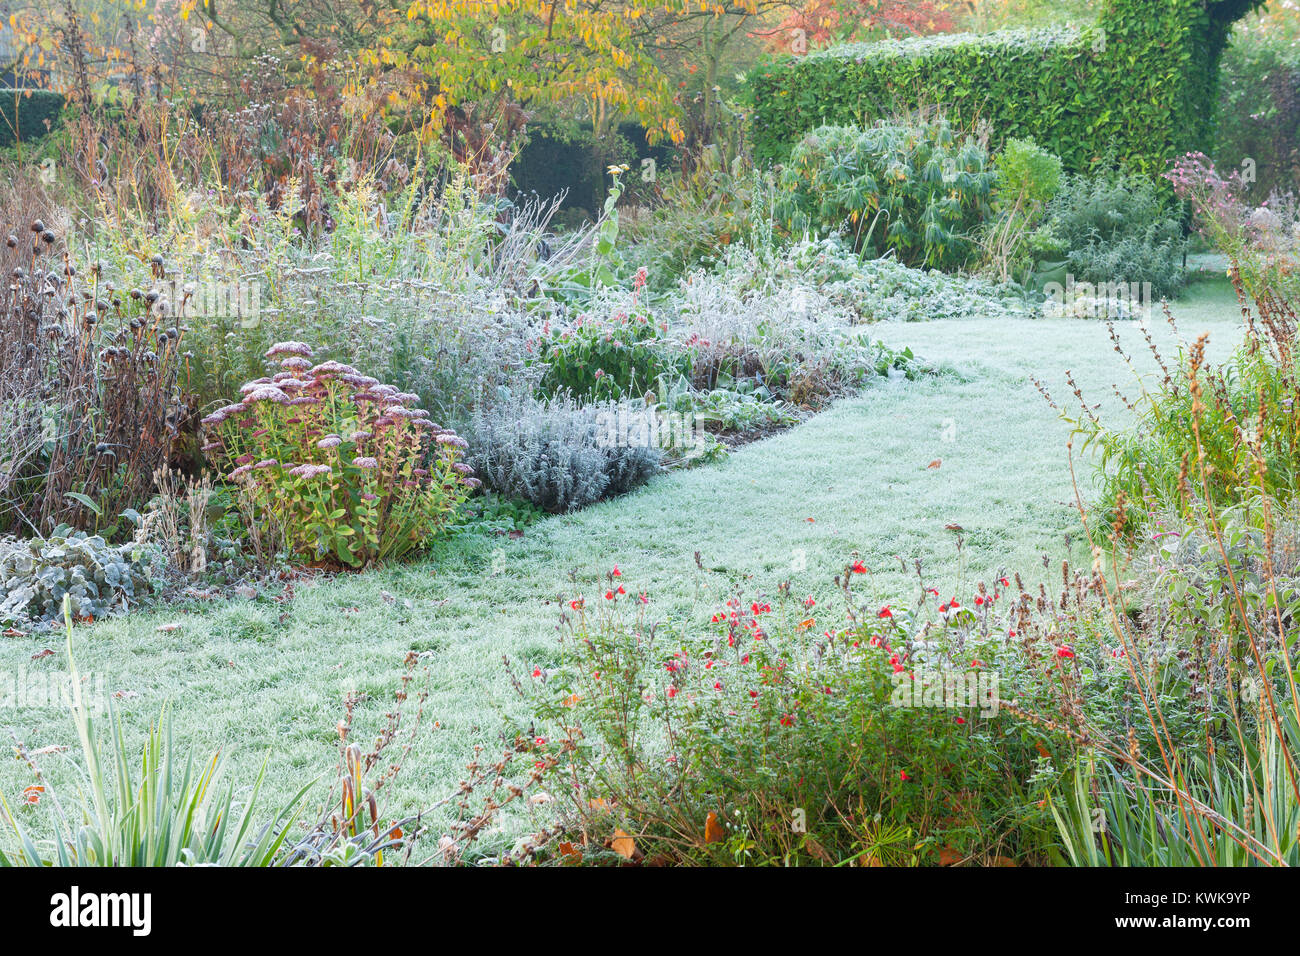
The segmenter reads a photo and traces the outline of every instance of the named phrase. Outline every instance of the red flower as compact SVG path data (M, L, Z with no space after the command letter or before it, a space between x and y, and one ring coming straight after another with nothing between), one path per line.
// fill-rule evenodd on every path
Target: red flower
M1068 647L1061 647L1057 649L1057 654L1058 658L1067 659L1073 659L1075 656L1074 652Z
M666 691L666 696L671 699L675 697L678 693L678 687L670 685Z
M866 573L867 569L860 559L854 562L851 568L852 573L862 574Z
M878 613L878 618L885 619L892 618L892 611L889 606L883 606Z
M615 596L615 592L611 590L607 590L604 595L606 600L613 600Z
M954 721L959 725L967 723L965 719L966 718L958 717Z
M575 610L581 610L584 606L584 602L582 598L578 598L570 601L570 607Z
M612 576L615 577L621 576L622 573L616 564L611 573Z
M539 667L535 667L532 672L532 677L537 678L542 676L542 671Z
M815 606L816 602L814 598L810 595L804 600L804 607L809 608Z
M792 726L794 723L794 718L792 714L785 714L780 719L780 724L783 726Z
M910 776L905 772L907 771L900 770L900 781L906 782L911 780Z

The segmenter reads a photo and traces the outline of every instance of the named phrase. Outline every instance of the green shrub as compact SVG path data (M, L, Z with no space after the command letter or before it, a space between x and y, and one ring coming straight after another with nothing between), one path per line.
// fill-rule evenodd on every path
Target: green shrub
M0 622L23 624L53 622L60 618L65 597L70 601L73 615L79 619L98 619L116 611L126 610L132 603L151 590L166 562L156 547L132 543L111 546L102 538L62 527L46 538L0 539Z
M1086 447L1096 448L1103 489L1098 502L1107 522L1121 512L1137 520L1157 505L1189 509L1202 492L1202 478L1213 502L1221 507L1257 490L1285 496L1295 493L1300 449L1300 427L1293 409L1300 398L1300 386L1292 369L1281 367L1248 345L1238 350L1231 362L1219 367L1206 366L1202 342L1176 357L1174 376L1160 381L1137 401L1135 422L1123 429L1110 429L1087 412L1074 420ZM1261 487L1256 461L1266 465ZM1189 428L1194 419L1198 423L1199 439ZM1203 467L1196 464L1203 453Z
M1060 187L1062 165L1059 157L1039 147L1031 139L1011 139L995 159L996 182L993 190L996 219L987 224L982 240L985 267L996 277L1004 281L1014 277L1023 283L1031 278L1035 264L1035 254L1043 249L1043 243L1034 241L1043 215L1044 204L1056 195Z
M401 556L419 548L449 523L461 501L479 484L459 458L466 442L450 430L436 426L422 410L407 407L418 397L364 376L351 367L332 361L312 366L310 349L300 341L274 344L266 356L281 359L282 372L244 385L242 402L220 409L203 420L213 438L204 450L234 469L226 476L240 485L244 501L265 538L281 538L289 552L299 560L333 562L352 567Z
M559 654L521 683L549 786L573 831L611 842L615 852L669 863L771 865L875 865L981 861L1003 854L1033 860L1045 851L1047 812L1035 804L1054 776L1039 758L1057 744L998 708L998 675L1007 643L993 623L991 593L972 610L926 600L919 608L860 608L852 594L848 621L784 590L778 599L732 592L704 627L652 618L648 603L615 568L591 593L572 597L562 621ZM856 562L843 577L866 569Z
M1138 172L1157 176L1175 154L1210 140L1218 63L1232 24L1261 0L1108 0L1096 25L1080 33L1064 30L1006 31L983 36L952 35L836 47L774 62L750 73L754 103L754 150L761 159L780 162L806 130L828 124L864 123L927 105L939 105L958 127L987 122L994 150L1007 138L1028 136L1061 157L1068 171L1085 171L1110 152Z
M633 301L631 313L619 311L605 321L585 314L564 325L548 323L537 341L536 360L546 365L538 388L543 395L552 397L565 392L585 401L616 399L653 390L660 377L689 374L691 357L687 353L671 350L666 341L665 331L647 311L637 308Z
M989 198L993 177L986 152L969 136L959 141L946 121L938 118L903 125L880 123L866 130L851 126L821 127L803 138L795 147L781 175L782 192L776 210L794 233L811 232L818 236L845 235L856 249L870 255L893 253L903 264L950 269L960 267L971 253L973 232L989 213Z
M1297 505L1252 495L1235 504L1210 510L1204 497L1195 513L1186 519L1163 508L1148 522L1127 566L1133 573L1121 590L1102 585L1104 594L1090 600L1098 611L1113 601L1124 613L1107 618L1123 680L1083 687L1081 710L1092 730L1093 748L1077 762L1064 789L1050 800L1068 862L1077 865L1295 865L1300 859L1300 801L1296 770L1300 739L1290 628L1300 610L1296 549Z
M1182 262L1186 247L1181 220L1175 208L1165 201L1149 178L1113 172L1089 176L1067 176L1046 210L1047 225L1066 250L1067 270L1078 283L1151 283L1151 294L1156 297L1174 296L1184 286L1185 276Z
M1008 140L1004 148L996 155L994 165L996 177L993 193L995 209L1002 211L1016 206L1025 207L1046 203L1056 195L1061 183L1062 163L1058 156L1040 147L1031 139L1013 139Z

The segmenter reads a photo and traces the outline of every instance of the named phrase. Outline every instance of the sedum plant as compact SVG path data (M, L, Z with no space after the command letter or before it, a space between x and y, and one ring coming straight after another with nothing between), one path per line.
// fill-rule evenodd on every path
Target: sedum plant
M460 458L466 442L451 430L437 426L422 409L408 407L418 399L333 360L313 365L309 346L293 341L274 344L265 357L280 360L281 371L243 386L243 401L220 409L203 420L212 438L203 450L231 466L228 477L239 484L244 499L263 536L281 537L288 552L296 559L355 567L402 556L448 525L459 504L480 484Z

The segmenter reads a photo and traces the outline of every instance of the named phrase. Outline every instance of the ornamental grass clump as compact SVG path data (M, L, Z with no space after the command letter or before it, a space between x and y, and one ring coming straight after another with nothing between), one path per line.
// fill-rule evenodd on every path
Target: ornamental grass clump
M480 484L460 458L466 442L451 430L436 425L422 409L410 407L418 399L333 360L313 365L311 348L300 342L281 342L266 352L267 359L279 359L280 371L242 386L242 401L223 407L202 420L210 439L204 447L211 459L229 467L228 478L237 483L261 535L281 538L290 557L318 564L356 567L405 555L446 527L459 504Z

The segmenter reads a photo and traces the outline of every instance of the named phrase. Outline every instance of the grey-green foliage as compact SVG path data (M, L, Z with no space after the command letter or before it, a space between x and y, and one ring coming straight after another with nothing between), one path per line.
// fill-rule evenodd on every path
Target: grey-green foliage
M645 411L629 403L598 403L582 406L567 395L548 400L512 397L475 414L470 430L470 464L487 484L503 495L523 499L553 513L570 511L630 491L661 469L661 449L656 445L619 432L616 424L620 412Z
M811 318L842 322L913 321L996 317L1019 318L1034 313L1022 289L1010 283L996 283L985 279L912 268L892 259L864 259L838 238L817 240L802 239L774 255L754 252L738 244L729 248L712 272L696 272L680 297L687 303L706 297L712 286L722 282L741 293L758 292L779 302L787 315L793 306ZM780 324L791 325L788 317Z
M1077 282L1102 283L1151 283L1154 296L1173 296L1181 290L1185 280L1182 259L1185 248L1182 226L1175 209L1168 208L1150 179L1113 172L1090 176L1067 176L1046 209L1049 228L1068 250L1068 269Z
M153 546L130 543L110 547L103 538L82 532L58 533L45 538L19 539L0 539L0 622L48 623L59 618L64 595L71 597L73 615L100 617L125 607L141 594L151 589L156 569L163 566L162 554Z

